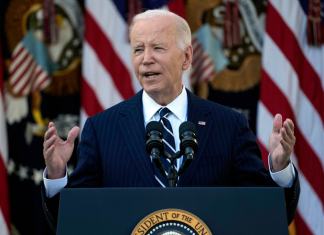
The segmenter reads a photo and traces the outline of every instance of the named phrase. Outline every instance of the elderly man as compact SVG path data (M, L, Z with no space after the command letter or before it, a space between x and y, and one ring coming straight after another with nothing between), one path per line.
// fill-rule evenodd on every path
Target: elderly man
M260 152L256 143L256 139L243 116L237 112L212 102L200 99L184 88L182 81L182 72L190 68L193 54L190 28L184 19L170 12L162 10L150 10L135 16L130 29L130 40L132 51L132 60L136 75L143 89L129 100L120 103L95 116L88 119L85 125L78 148L78 158L77 165L72 175L67 180L66 165L72 154L75 139L78 135L80 129L76 126L71 130L65 142L58 135L54 124L50 123L44 139L44 156L46 167L44 175L45 192L49 206L61 189L67 185L71 187L165 187L166 183L160 176L157 169L146 150L145 141L145 126L151 121L161 121L172 137L172 143L165 141L168 148L174 152L179 150L179 135L178 130L181 123L185 121L191 121L196 127L199 147L191 164L188 168L178 179L177 186L280 186L285 188L288 220L292 220L296 208L299 192L299 185L297 172L290 161L290 157L295 143L294 128L293 122L288 119L283 121L281 115L277 114L273 122L273 129L270 139L270 147L269 162L271 167L270 172L265 169L260 158ZM183 155L175 163L178 170L185 159Z

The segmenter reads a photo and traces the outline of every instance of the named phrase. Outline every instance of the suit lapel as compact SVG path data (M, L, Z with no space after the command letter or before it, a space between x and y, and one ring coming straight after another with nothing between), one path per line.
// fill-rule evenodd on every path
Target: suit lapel
M124 107L120 111L120 120L119 124L122 131L123 130L122 134L127 142L125 147L129 149L130 157L134 159L136 171L142 176L143 181L150 185L156 185L156 182L154 178L154 172L151 161L145 149L145 142L146 140L144 123L142 99L142 92L140 92L134 97L125 103ZM195 124L197 129L198 149L193 162L180 178L179 185L190 181L200 161L204 154L204 150L206 147L206 141L211 131L210 124L211 126L211 119L209 106L199 98L194 95L189 91L187 91L188 95L188 120Z
M199 98L192 94L191 92L187 91L188 95L188 121L189 121L195 124L197 131L198 150L195 155L193 161L186 171L183 174L180 178L179 184L190 181L191 178L194 174L195 170L204 154L204 150L206 147L206 142L211 130L211 112L208 105Z
M154 175L151 161L145 149L145 142L146 140L144 122L143 113L142 96L142 92L139 92L130 100L126 102L124 107L121 109L120 114L121 118L119 123L121 130L125 130L123 132L124 137L127 142L126 148L129 148L130 157L134 160L135 164L134 169L142 176L142 180L150 185L154 185L155 181L153 175Z

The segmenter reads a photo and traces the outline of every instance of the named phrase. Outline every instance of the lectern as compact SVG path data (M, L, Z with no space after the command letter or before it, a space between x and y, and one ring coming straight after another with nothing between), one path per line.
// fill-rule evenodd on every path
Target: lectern
M99 234L111 235L146 234L189 234L238 235L288 235L288 230L283 189L270 187L225 187L203 188L189 187L187 188L90 188L64 189L61 193L57 234L62 235L76 234L80 235Z

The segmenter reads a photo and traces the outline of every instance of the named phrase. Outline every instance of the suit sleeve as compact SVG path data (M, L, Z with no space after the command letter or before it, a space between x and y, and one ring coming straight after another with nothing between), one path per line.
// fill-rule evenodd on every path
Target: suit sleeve
M85 124L82 134L81 141L78 146L78 156L77 165L73 173L68 179L68 187L96 187L100 186L101 179L100 174L100 170L98 162L99 154L96 138L95 132L92 124L91 119L88 119ZM60 193L51 198L46 197L45 187L46 186L42 185L41 190L42 204L44 213L46 217L48 223L54 235L55 234L57 223L59 203Z
M81 140L78 146L77 159L77 163L76 167L73 172L69 178L68 183L68 187L101 187L101 172L100 155L98 138L95 131L93 124L92 118L86 120L84 128L82 132Z
M56 194L54 197L50 198L46 197L45 187L42 183L41 186L41 195L43 211L47 222L49 226L52 235L56 234L57 221L58 213L59 201L60 193Z
M242 115L238 115L237 119L235 139L233 146L233 151L232 155L234 163L233 164L233 180L235 185L242 186L262 186L279 187L272 179L268 170L266 170L263 163L261 159L261 154L256 141L256 137L250 129L246 120ZM296 209L300 191L300 188L297 169L296 174L292 187L283 189L285 190L285 196L287 216L288 223L290 223L294 216Z

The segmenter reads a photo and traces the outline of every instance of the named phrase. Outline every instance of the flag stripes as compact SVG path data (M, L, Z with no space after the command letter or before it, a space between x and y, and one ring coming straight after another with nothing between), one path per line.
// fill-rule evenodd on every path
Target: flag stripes
M33 55L24 47L21 41L16 47L13 52L12 57L12 62L9 67L9 84L12 90L13 94L20 96L24 96L29 94L29 93L34 91L43 89L48 86L50 82L50 78L48 75L47 71L42 69L42 68L33 57Z
M268 51L271 51L271 56L265 57L263 59L264 64L269 65L263 68L263 69L271 78L275 83L278 88L284 95L293 109L297 118L300 127L303 134L309 138L309 142L314 143L313 146L319 157L324 155L323 151L324 149L320 141L322 141L324 129L321 119L313 105L310 101L305 95L303 91L299 87L299 79L297 75L284 55L280 50L269 37L266 36L265 41ZM283 65L285 65L285 70L277 70ZM316 129L312 128L316 125ZM274 60L271 58L277 58ZM290 79L286 79L288 76Z
M87 58L85 58L84 65L88 67L83 69L84 82L86 82L93 92L97 97L98 102L101 106L101 112L107 105L111 105L107 107L109 107L115 103L113 102L118 102L122 100L122 98L111 77L111 76L100 62L96 53L88 43L84 43L84 50L83 48L84 53L87 53ZM87 99L86 95L83 99Z
M323 56L324 48L322 47L311 47L309 46L305 37L307 21L307 17L305 13L305 9L301 9L307 5L308 5L309 1L305 0L300 0L293 4L288 1L281 2L277 1L272 2L271 7L276 9L279 14L279 17L284 17L285 22L293 34L297 36L295 37L300 47L300 48L304 55L310 63L312 67L316 72L320 78L323 77L324 70L323 69L324 60ZM322 86L324 88L324 82L321 78Z
M304 169L304 173L307 178L312 184L315 190L321 198L322 203L324 203L324 181L321 179L324 179L324 174L322 165L317 156L314 152L312 148L305 138L303 134L301 134L299 126L295 126L295 132L296 140L295 151L299 153L302 156L308 156L306 157L302 157L298 159L298 165ZM268 93L277 95L273 96L269 96L263 95L266 93L261 91L261 99L264 103L264 104L271 113L282 113L286 115L284 116L290 117L295 124L298 123L294 117L295 116L286 99L286 97L283 97L281 92L276 88L270 77L263 73L262 80L262 87L266 87ZM318 174L314 174L315 171Z
M299 169L299 177L301 189L301 192L298 205L298 212L296 216L296 222L298 230L297 229L298 234L321 234L323 227L323 225L321 229L322 218L324 218L324 214L322 204L319 198L317 193L315 193L312 187L305 178L298 161L296 160L297 156L293 155L292 160L297 168ZM263 124L259 121L257 124L258 135L258 139L260 144L260 148L263 155L263 160L267 159L268 150L267 149L270 134L272 130L272 126ZM259 120L262 119L262 123L273 123L273 115L264 105L263 101L259 103L258 110L258 116ZM299 221L302 221L306 226L300 225ZM304 233L311 230L312 231L317 231L315 232ZM306 225L308 223L309 227ZM310 228L314 228L312 230Z
M88 84L83 78L81 86L83 87L83 94L82 98L83 108L84 108L86 113L90 116L95 115L95 114L100 112L103 111L102 105L100 104L94 91Z
M115 85L117 89L120 93L123 99L129 98L135 94L132 86L130 74L128 70L120 59L119 60L120 55L116 53L110 42L106 36L102 31L98 25L94 20L90 14L86 14L86 28L91 30L91 32L87 31L86 38L87 41L98 57L100 62L111 76ZM98 43L100 47L96 46Z
M4 86L3 82L4 62L2 56L2 50L0 44L0 141L0 198L0 235L9 235L10 222L9 221L9 201L8 194L7 171L6 166L8 159L8 151L7 136L7 132L5 116L5 111L3 99L3 90Z
M81 114L81 127L87 117L95 114L131 96L135 91L133 84L131 71L130 48L128 40L128 27L115 5L111 0L99 0L93 3L86 1L85 18L85 40L83 48L83 61L82 72L83 76L81 96L81 103L82 107Z
M281 113L286 118L291 118L295 124L296 143L292 159L299 171L301 190L296 219L297 234L307 235L312 234L319 235L324 233L324 214L323 210L324 200L324 93L324 46L318 47L312 47L307 44L307 35L306 31L307 15L302 7L308 4L307 0L291 1L269 0L263 51L261 88L258 109L257 134L264 159L268 153L268 138L271 132L273 116L277 113Z
M321 117L324 123L324 96L323 89L319 75L316 73L310 63L304 55L295 36L288 27L283 20L275 8L270 5L267 17L271 18L275 22L268 23L269 26L267 26L268 32L274 42L280 49L288 60L291 65L297 74L301 88L308 98L312 103ZM301 79L306 76L309 79ZM281 37L283 33L286 37Z
M202 46L193 34L192 42L193 50L193 51L192 72L191 70L190 79L192 84L199 83L199 82L211 80L215 74L215 72L214 63L212 59L204 50Z

